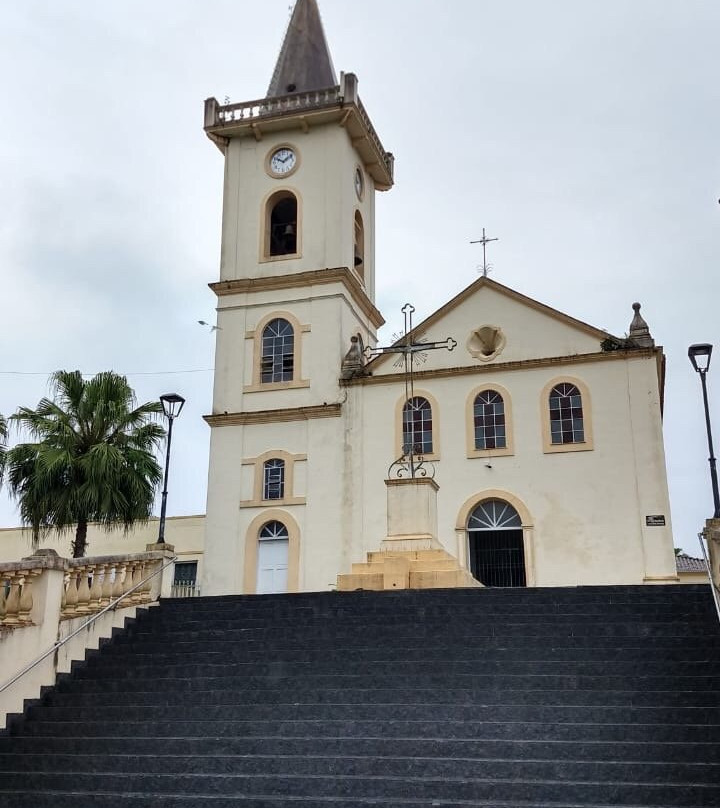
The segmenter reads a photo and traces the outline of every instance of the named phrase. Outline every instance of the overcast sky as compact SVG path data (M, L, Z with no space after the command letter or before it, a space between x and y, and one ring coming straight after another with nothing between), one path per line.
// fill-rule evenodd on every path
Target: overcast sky
M719 343L709 381L712 411L720 444L720 344L718 318L720 251L720 87L719 74L720 2L692 0L445 0L319 0L336 68L358 74L361 96L386 147L396 155L396 187L377 204L377 304L388 320L387 336L401 326L400 306L410 298L422 318L477 277L480 252L468 243L485 228L500 240L491 247L492 278L621 337L629 326L635 299L668 357L665 438L676 544L698 555L696 533L712 510L700 384L687 359L687 346L697 341ZM47 391L47 373L62 368L126 373L142 401L176 390L188 400L175 432L168 514L204 513L210 430L200 417L210 411L214 338L195 321L214 319L215 299L206 286L218 277L223 158L202 132L203 98L248 100L264 96L289 16L289 0L114 0L20 0L4 3L0 39L0 296L0 411L9 416L19 405L34 406ZM0 492L0 527L18 524L15 506Z

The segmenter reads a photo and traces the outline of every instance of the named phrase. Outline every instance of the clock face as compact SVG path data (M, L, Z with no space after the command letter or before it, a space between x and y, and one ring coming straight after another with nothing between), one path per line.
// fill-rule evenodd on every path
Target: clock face
M293 149L286 147L279 148L271 155L269 163L270 169L273 174L280 176L290 173L295 167L297 163L297 157Z
M355 172L355 188L358 198L362 199L364 187L364 178L361 169L357 168Z

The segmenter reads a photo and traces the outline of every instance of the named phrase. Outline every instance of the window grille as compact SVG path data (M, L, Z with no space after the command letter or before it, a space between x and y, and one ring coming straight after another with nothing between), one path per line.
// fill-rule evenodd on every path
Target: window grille
M581 394L576 386L568 383L561 383L552 388L549 398L549 405L551 432L551 444L583 443L585 439L584 434L584 426L582 402Z
M475 446L476 450L506 448L506 426L504 402L502 397L498 392L491 390L485 390L476 396L474 403L474 420Z
M197 578L197 561L190 561L188 562L176 562L174 566L174 575L171 593L171 597L189 597L196 596L200 594Z
M406 402L403 409L403 453L408 454L411 447L416 454L429 454L433 452L432 420L432 409L428 400L422 397L416 396Z
M490 499L482 503L475 508L469 518L468 525L468 530L505 530L521 528L522 523L519 515L513 506L506 502L498 499Z
M268 500L283 499L284 495L285 475L285 462L281 459L272 459L265 462L263 468L263 499Z
M264 329L262 335L261 366L261 382L266 383L290 381L293 379L294 363L294 332L290 323L286 319L278 318L271 321Z
M482 503L475 508L468 519L468 535L471 571L475 578L486 586L495 587L522 587L526 585L526 579L522 525L519 514L509 503L493 498Z
M262 541L285 540L289 539L288 531L285 525L278 521L274 520L265 524L262 528L259 535L259 540Z

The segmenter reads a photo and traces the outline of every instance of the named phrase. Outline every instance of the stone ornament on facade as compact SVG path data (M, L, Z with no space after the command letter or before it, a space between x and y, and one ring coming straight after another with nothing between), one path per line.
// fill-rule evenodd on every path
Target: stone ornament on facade
M505 335L500 327L492 325L484 325L472 332L467 341L466 346L470 355L482 362L489 362L496 358L502 351L506 344L506 339Z

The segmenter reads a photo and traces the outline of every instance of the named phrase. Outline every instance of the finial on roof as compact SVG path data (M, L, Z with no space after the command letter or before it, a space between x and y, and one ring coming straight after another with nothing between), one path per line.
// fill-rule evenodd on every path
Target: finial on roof
M316 0L297 0L288 27L272 78L267 93L267 97L275 97L293 93L334 87L337 83L336 76Z
M634 312L634 316L629 329L629 339L632 340L633 344L639 347L654 347L655 343L651 335L648 325L640 313L641 305L638 301L632 304Z

